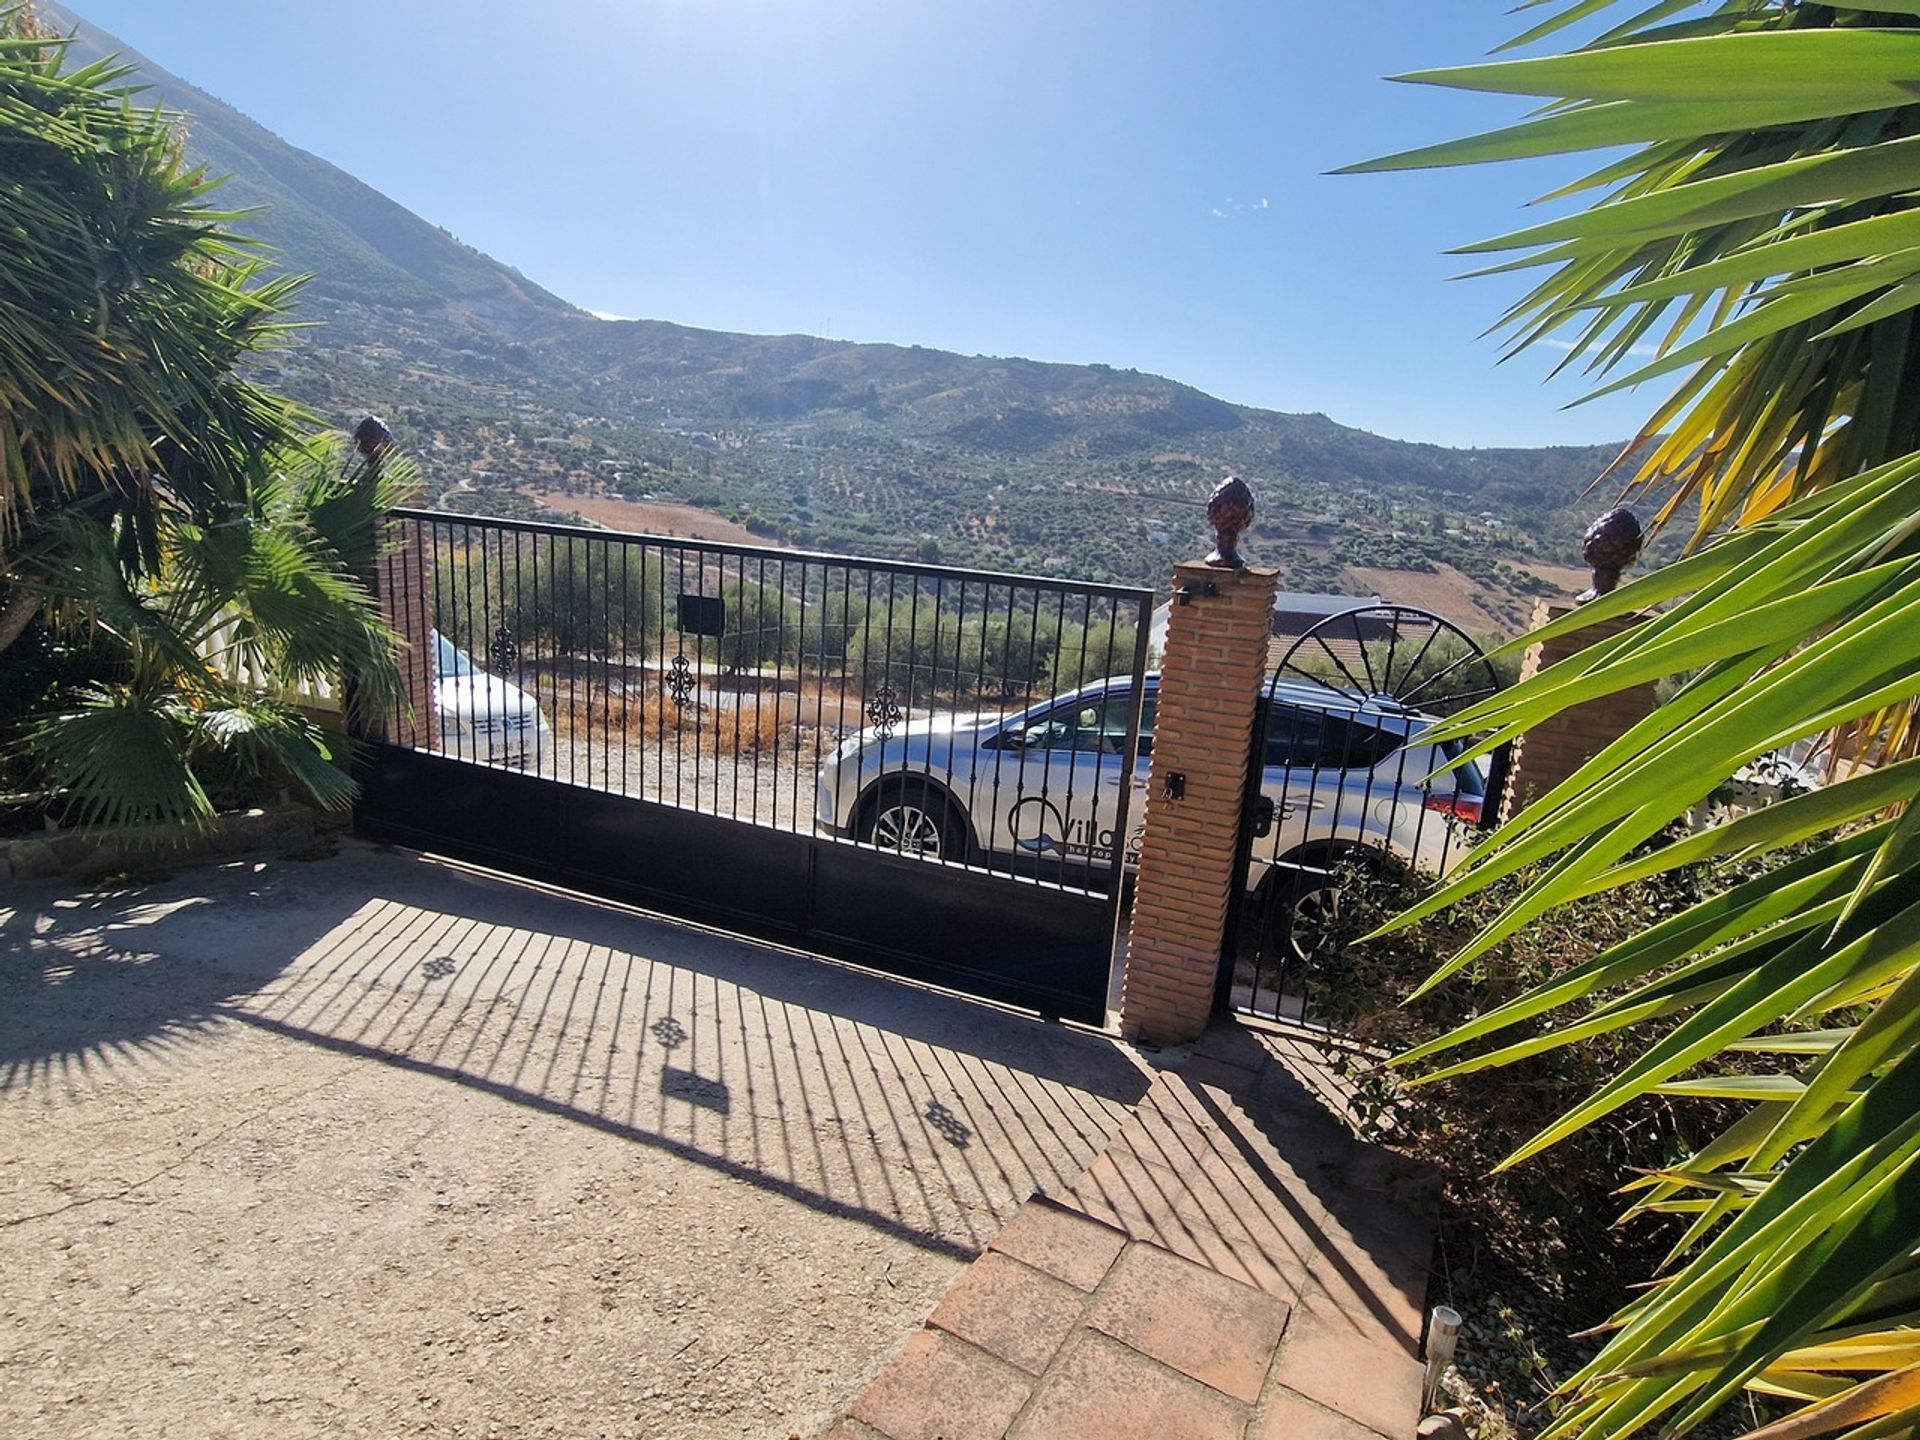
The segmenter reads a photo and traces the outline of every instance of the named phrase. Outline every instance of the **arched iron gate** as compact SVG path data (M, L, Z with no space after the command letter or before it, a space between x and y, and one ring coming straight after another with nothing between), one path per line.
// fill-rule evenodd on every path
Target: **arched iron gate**
M1351 976L1347 948L1360 924L1358 897L1366 894L1392 906L1431 886L1460 860L1477 828L1493 823L1504 778L1506 753L1436 774L1461 748L1422 743L1421 734L1437 720L1495 692L1502 682L1481 646L1456 625L1428 609L1371 603L1318 620L1289 644L1270 675L1256 723L1242 838L1245 886L1223 957L1218 1007L1273 1019L1337 1027Z

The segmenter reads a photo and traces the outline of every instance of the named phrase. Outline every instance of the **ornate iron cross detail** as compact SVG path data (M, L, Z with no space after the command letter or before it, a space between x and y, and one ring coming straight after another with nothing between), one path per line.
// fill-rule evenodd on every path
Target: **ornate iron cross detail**
M877 732L882 741L888 739L903 717L903 713L897 702L896 694L890 684L883 683L869 700L865 708L865 715L870 724Z
M678 707L684 707L692 697L697 687L695 678L686 656L682 654L675 657L671 665L667 685L669 696Z
M496 631L489 645L489 658L496 672L511 671L516 667L519 653L517 643L508 628L502 625Z

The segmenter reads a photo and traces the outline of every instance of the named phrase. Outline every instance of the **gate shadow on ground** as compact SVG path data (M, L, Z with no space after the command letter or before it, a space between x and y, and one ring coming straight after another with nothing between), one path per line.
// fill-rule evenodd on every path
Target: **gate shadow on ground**
M351 844L333 861L191 872L144 891L98 891L76 900L26 896L0 923L0 972L25 1003L0 1020L0 1094L135 1063L192 1063L192 1041L233 1025L426 1075L670 1154L946 1254L971 1255L1030 1192L1064 1188L1099 1149L1149 1082L1139 1065L1104 1038L770 947L476 876L414 856Z

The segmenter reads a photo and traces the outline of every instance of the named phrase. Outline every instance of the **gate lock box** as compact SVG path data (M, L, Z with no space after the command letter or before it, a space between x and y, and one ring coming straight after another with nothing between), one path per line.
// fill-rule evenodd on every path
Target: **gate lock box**
M1275 804L1271 797L1260 794L1253 802L1251 818L1252 827L1251 832L1254 839L1268 836L1272 831L1275 809Z

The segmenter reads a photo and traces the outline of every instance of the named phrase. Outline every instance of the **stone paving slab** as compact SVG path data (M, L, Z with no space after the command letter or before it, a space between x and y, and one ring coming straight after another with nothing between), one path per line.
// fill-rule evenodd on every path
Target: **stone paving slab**
M1154 1246L1130 1245L1088 1317L1090 1326L1175 1370L1247 1405L1257 1401L1269 1362L1289 1321L1289 1304Z
M929 1319L929 1325L977 1346L1033 1375L1042 1374L1076 1324L1085 1306L1085 1293L1064 1282L992 1250L980 1257L948 1291Z
M1034 1195L825 1440L1026 1440L1411 1440L1419 1417L1420 1345L1432 1241L1426 1178L1403 1158L1355 1140L1333 1112L1341 1100L1339 1076L1311 1036L1217 1025L1179 1069L1161 1072L1103 1152L1058 1196Z

